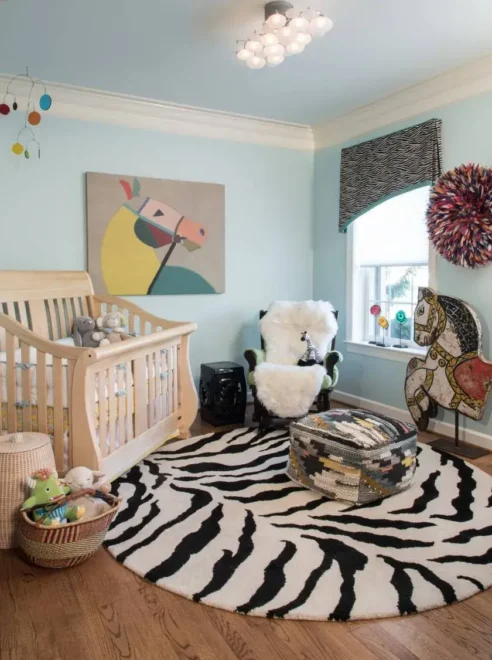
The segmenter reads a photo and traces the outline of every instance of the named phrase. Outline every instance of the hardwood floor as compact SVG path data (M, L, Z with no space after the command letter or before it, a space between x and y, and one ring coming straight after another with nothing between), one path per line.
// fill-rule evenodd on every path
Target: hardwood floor
M91 560L73 569L54 571L34 568L26 564L12 552L0 551L0 660L97 660L124 659L155 660L387 660L492 658L492 589L461 603L410 617L348 623L271 620L238 615L197 604L147 583L116 563L106 551L100 550ZM473 462L492 475L492 455ZM193 435L209 432L212 428L198 421L193 428ZM433 437L423 432L419 440L424 443Z

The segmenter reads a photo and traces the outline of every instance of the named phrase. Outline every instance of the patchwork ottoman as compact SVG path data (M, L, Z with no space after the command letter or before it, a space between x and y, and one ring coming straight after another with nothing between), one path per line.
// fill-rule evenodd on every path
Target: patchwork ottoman
M416 451L417 431L415 426L366 410L345 410L340 409L310 415L290 425L290 450L288 475L292 480L332 499L348 501L357 504L364 504L396 494L411 484L416 466Z

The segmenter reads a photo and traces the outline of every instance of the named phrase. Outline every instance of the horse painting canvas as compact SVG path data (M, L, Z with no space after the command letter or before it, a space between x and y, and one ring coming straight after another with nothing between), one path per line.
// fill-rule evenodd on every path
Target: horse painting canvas
M458 412L477 421L482 418L487 398L492 385L492 363L484 358L482 351L482 331L480 322L474 310L464 302L458 299L437 294L429 288L420 288L417 304L414 315L414 338L417 345L429 347L425 359L412 358L408 364L405 386L406 403L413 418L420 430L426 430L429 420L437 415L438 405Z
M130 177L107 174L87 173L88 268L97 293L119 295L204 294L222 293L224 289L224 187L220 185Z

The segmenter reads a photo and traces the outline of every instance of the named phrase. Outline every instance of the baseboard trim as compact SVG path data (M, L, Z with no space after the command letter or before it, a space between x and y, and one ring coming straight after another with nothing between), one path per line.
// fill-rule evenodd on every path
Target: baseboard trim
M335 390L332 395L332 403L337 401L346 405L363 408L392 417L404 422L412 422L411 414L406 410L395 407L338 390ZM492 436L462 427L461 429L460 440L492 451ZM428 431L437 434L449 437L454 437L454 426L450 423L438 420L430 420Z

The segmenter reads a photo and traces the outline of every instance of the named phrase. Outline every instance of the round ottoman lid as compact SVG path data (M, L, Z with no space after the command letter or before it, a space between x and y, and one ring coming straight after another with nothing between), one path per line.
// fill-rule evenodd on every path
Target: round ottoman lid
M50 437L45 433L27 432L25 433L15 433L3 436L0 436L0 454L10 454L32 451L51 443Z
M320 442L327 441L336 442L342 445L363 451L380 450L392 444L404 442L410 439L416 440L417 435L415 426L409 423L405 423L378 413L362 409L334 409L321 413L309 415L291 425L292 430L317 438Z

